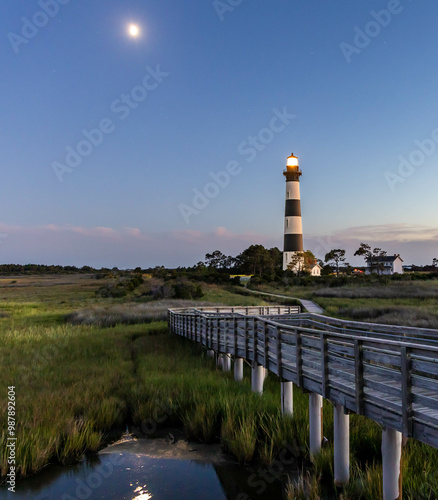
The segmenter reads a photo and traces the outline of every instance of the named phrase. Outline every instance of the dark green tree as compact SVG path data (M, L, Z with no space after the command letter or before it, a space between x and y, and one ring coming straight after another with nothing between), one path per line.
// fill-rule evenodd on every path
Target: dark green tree
M266 273L271 273L275 268L275 262L271 256L270 252L262 245L251 245L251 246L238 255L236 259L237 264L241 272L247 274L251 274L261 276Z
M218 250L217 250L210 254L208 252L205 256L205 261L207 266L210 267L218 269L225 269L229 263L229 261L230 257L228 257Z
M336 275L339 276L339 269L340 265L344 263L346 260L345 255L346 251L342 249L334 249L330 251L325 255L325 262L330 264L334 266L336 270Z
M372 251L370 245L361 242L359 249L353 254L356 256L363 256L366 262L369 263L370 273L372 273L375 268L379 274L383 270L383 265L380 259L381 257L385 257L387 254L387 252L382 250L383 249L375 247Z

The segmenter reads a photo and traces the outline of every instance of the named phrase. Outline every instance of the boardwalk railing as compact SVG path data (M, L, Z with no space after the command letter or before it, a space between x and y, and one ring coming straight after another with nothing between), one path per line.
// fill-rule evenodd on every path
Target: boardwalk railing
M399 485L401 442L402 436L414 438L438 449L438 331L361 323L334 319L319 315L299 314L300 307L270 306L268 307L181 309L169 310L169 325L172 332L205 346L209 352L227 360L234 356L236 381L243 378L243 359L252 363L252 387L257 393L263 390L264 368L278 375L282 382L282 408L285 413L292 413L292 383L310 393L309 403L310 451L315 454L320 448L322 435L321 420L322 397L335 404L335 480L342 483L348 480L349 469L348 456L348 413L353 412L368 417L383 426L383 444L384 498L395 499L400 496Z

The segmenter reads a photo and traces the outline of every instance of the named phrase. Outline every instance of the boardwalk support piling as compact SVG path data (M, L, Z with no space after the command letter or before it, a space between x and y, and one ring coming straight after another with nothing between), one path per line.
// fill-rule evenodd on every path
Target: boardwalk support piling
M281 382L281 406L282 414L287 415L293 415L293 382Z
M309 423L310 445L310 454L313 455L319 452L321 448L322 438L322 403L323 399L321 395L312 392L309 396Z
M243 358L235 358L234 365L234 377L235 381L242 381L243 379Z
M349 415L345 413L345 407L337 403L334 408L334 478L336 486L348 483L349 479Z
M224 358L223 360L223 355L218 353L217 356L216 360L216 364L217 368L223 368Z
M229 354L224 354L223 357L223 363L222 368L223 366L223 371L227 372L231 371L231 355Z
M402 439L402 434L391 428L387 427L382 430L382 454L383 476L383 500L398 500L402 498L401 483L401 461Z
M208 351L207 349L207 357L214 358L215 354L214 350L209 349Z
M252 367L252 373L251 371L252 376L251 380L252 384L252 391L261 394L263 393L263 386L265 374L265 370L263 366L258 364L255 362L253 362Z

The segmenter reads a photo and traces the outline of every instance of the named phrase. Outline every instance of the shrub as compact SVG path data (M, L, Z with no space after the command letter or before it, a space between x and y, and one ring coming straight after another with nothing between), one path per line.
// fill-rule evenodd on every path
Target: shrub
M202 297L203 295L202 287L199 284L197 285L187 281L183 281L175 284L174 286L175 294L175 298L188 300L189 299L194 299Z

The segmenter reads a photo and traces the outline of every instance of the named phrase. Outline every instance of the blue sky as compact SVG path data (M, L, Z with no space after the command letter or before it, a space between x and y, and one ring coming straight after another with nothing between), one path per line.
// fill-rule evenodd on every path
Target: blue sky
M92 0L5 1L0 7L1 116L0 129L0 262L136 267L192 265L217 248L233 256L254 242L281 248L284 210L284 164L292 150L300 159L304 244L320 257L333 247L347 248L350 263L362 262L351 256L361 241L401 254L406 263L430 263L438 254L437 195L438 125L437 4L431 0L420 2L402 0L355 2L233 0L148 0ZM141 36L133 39L126 31L130 23L139 24ZM193 198L207 189L210 198L195 207ZM80 149L85 155L65 161L69 151ZM233 174L218 174L230 167Z

